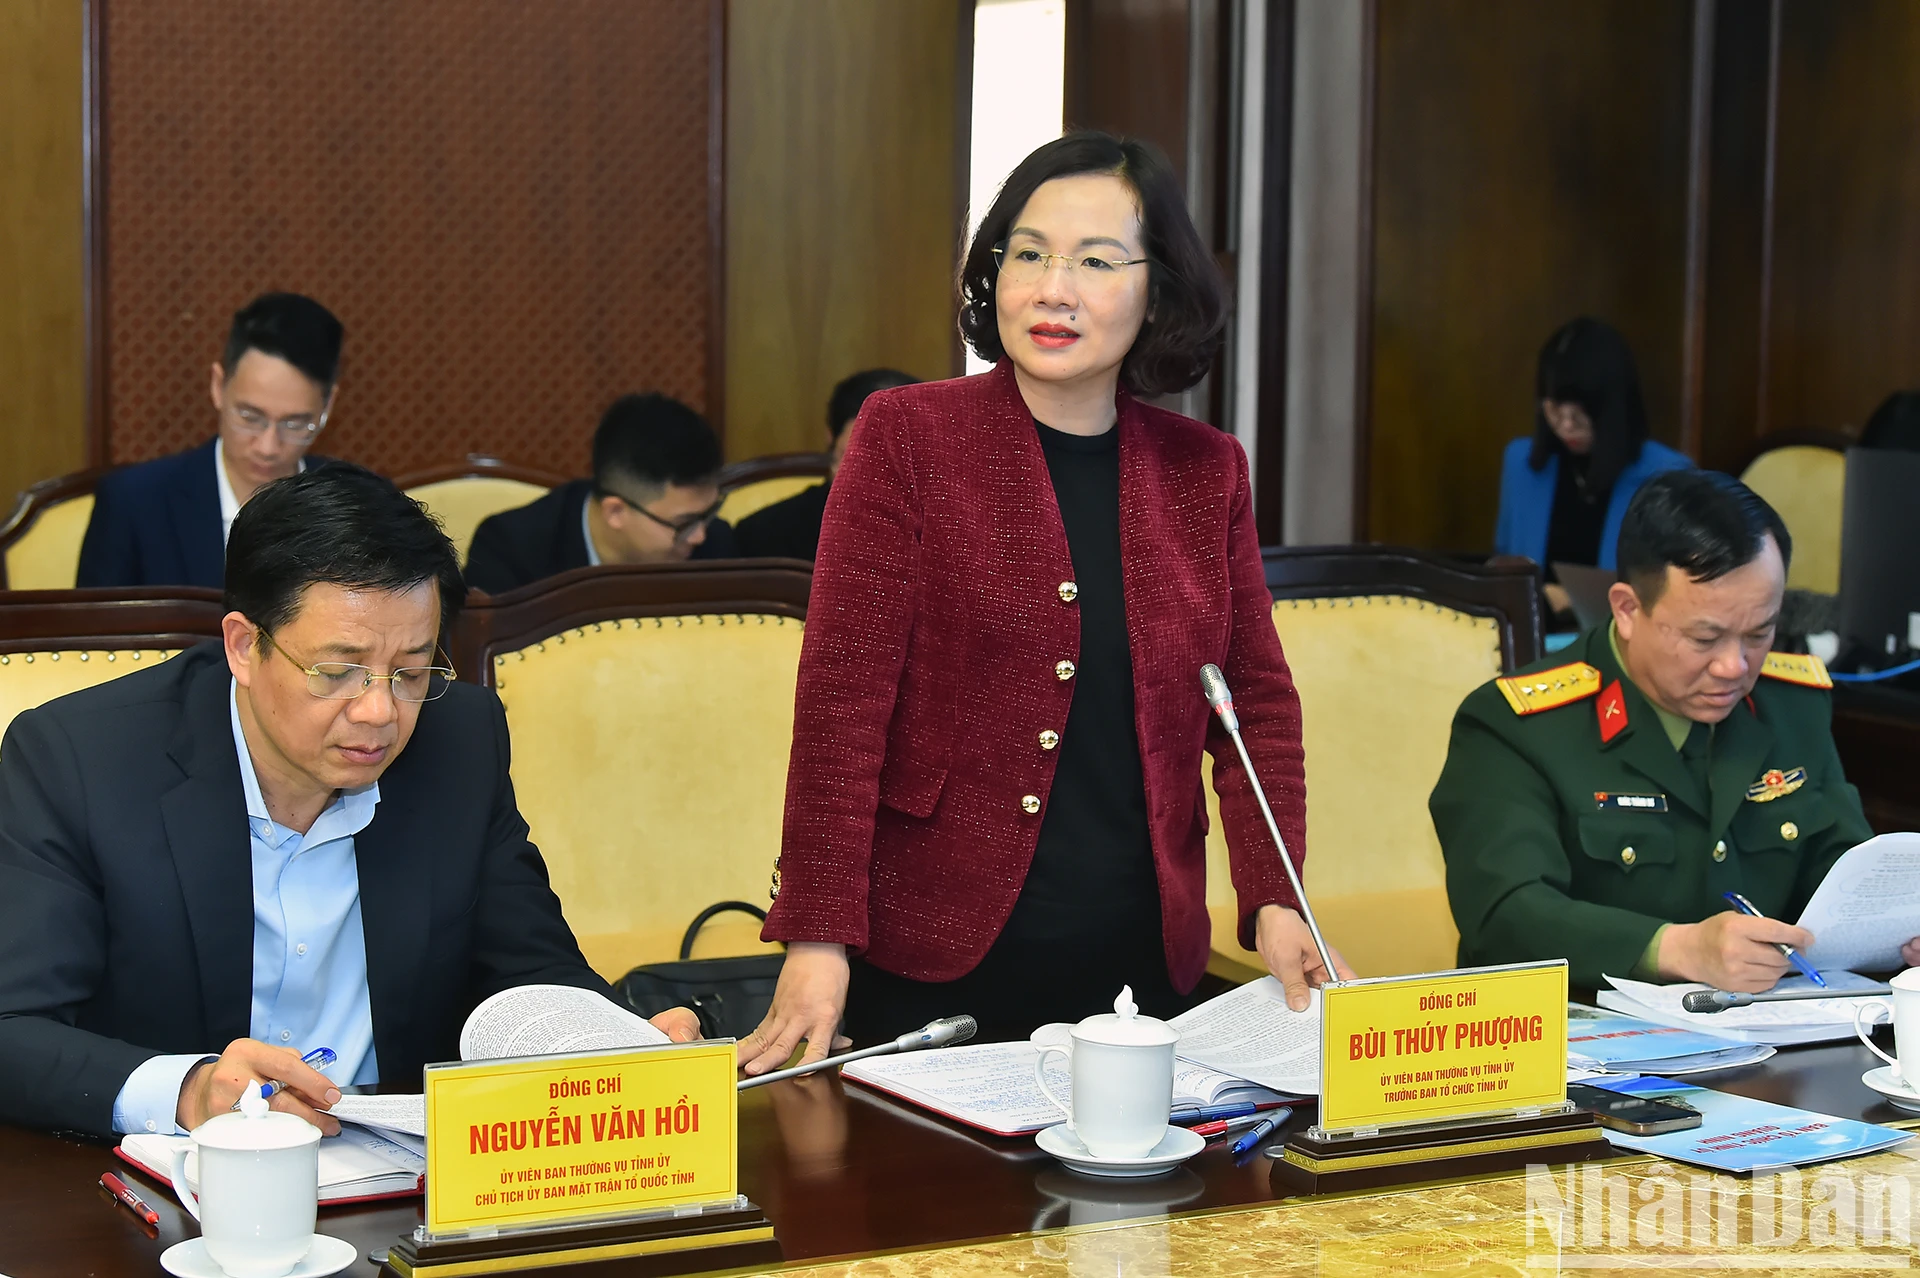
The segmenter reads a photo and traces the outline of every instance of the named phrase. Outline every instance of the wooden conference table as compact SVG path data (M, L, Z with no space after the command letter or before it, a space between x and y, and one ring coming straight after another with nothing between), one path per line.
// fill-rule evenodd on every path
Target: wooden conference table
M1556 1245L1528 1210L1546 1189L1568 1196L1583 1188L1565 1173L1426 1186L1339 1198L1282 1200L1269 1180L1270 1160L1258 1153L1238 1161L1216 1144L1170 1176L1141 1182L1094 1180L1069 1173L1024 1140L983 1137L836 1078L782 1082L741 1095L741 1187L773 1220L788 1266L816 1275L939 1278L956 1273L1221 1275L1542 1272L1601 1267L1610 1254L1641 1272L1662 1272L1647 1235L1589 1236L1584 1253L1577 1228ZM162 1216L157 1232L105 1197L95 1182L117 1163L105 1144L0 1126L0 1273L14 1277L158 1275L160 1251L196 1232L191 1219L159 1185L119 1167ZM1899 1194L1920 1241L1920 1152L1895 1151L1806 1171L1805 1188L1772 1179L1710 1178L1737 1201L1740 1221L1792 1196L1736 1266L1744 1271L1805 1272L1817 1253L1820 1272L1884 1272L1915 1263L1914 1249L1798 1222L1819 1200ZM1876 1061L1858 1044L1786 1049L1767 1062L1705 1079L1718 1089L1878 1123L1909 1119L1862 1085L1859 1075ZM420 1220L418 1201L321 1210L320 1229L368 1251L382 1250ZM1636 1213L1665 1186L1709 1183L1702 1173L1630 1157L1603 1169L1625 1186L1616 1196ZM1696 1270L1703 1252L1723 1263L1742 1249L1712 1235L1680 1239ZM635 1272L616 1264L559 1274ZM345 1273L373 1278L377 1267L363 1260ZM1791 1216L1791 1239L1777 1226Z

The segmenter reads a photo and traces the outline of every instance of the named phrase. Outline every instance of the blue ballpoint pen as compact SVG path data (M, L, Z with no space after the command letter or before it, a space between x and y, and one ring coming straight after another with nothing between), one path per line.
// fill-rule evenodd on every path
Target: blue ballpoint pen
M1827 983L1814 967L1809 963L1793 948L1785 944L1776 943L1776 948L1816 985L1823 989L1828 988ZM1766 918L1741 893L1727 892L1722 895L1742 914L1757 918Z
M315 1049L302 1057L302 1062L317 1070L323 1070L335 1063L338 1055L330 1048L323 1047ZM284 1083L278 1080L274 1080L261 1084L261 1095L263 1099L270 1099L285 1087ZM234 1108L239 1109L237 1101Z
M1239 1117L1257 1112L1262 1107L1250 1101L1209 1106L1191 1107L1176 1107L1171 1111L1168 1121L1171 1125L1184 1126Z
M1280 1112L1266 1119L1236 1140L1231 1147L1231 1153L1236 1156L1243 1155L1256 1147L1269 1138L1287 1116L1286 1112Z

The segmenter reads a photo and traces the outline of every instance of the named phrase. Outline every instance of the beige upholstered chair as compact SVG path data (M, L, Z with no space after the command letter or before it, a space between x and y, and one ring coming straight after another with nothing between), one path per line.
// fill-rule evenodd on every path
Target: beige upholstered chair
M1452 968L1458 939L1447 902L1442 857L1425 803L1445 761L1452 716L1471 689L1538 653L1539 623L1531 567L1470 568L1395 549L1345 547L1267 551L1268 582L1277 596L1272 613L1301 699L1307 783L1307 892L1326 937L1362 977ZM1227 854L1209 774L1208 901L1214 929L1212 971L1241 980L1264 972L1258 956L1240 948L1236 937L1237 905L1227 874ZM1257 855L1273 855L1269 836L1262 832Z
M176 655L183 647L218 635L222 610L217 592L201 590L145 590L115 594L103 591L39 591L0 595L0 692L0 735L18 714L53 699L147 667Z
M21 494L5 522L0 524L0 587L15 590L71 589L75 584L81 545L93 510L95 485L104 470L87 470L36 483Z
M515 466L484 454L470 454L464 462L399 477L395 483L439 519L463 563L478 525L489 516L530 503L567 480L561 475Z
M1772 505L1784 521L1794 544L1787 586L1827 594L1838 594L1845 481L1844 437L1814 442L1797 433L1794 437L1781 436L1773 447L1762 441L1763 448L1741 473L1741 480Z
M737 523L747 516L825 481L830 470L826 454L796 453L759 458L733 464L722 470L721 483L724 499L718 517L730 523Z
M461 629L480 632L472 667L502 698L512 732L515 793L582 949L595 970L614 980L637 964L674 958L682 933L701 908L726 899L766 903L779 845L797 669L810 573L725 566L578 569L500 603L476 600ZM743 915L726 915L707 925L697 955L759 952L758 925Z

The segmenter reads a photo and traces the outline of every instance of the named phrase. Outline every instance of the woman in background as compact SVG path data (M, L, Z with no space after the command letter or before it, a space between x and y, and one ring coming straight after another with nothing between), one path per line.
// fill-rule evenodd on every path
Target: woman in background
M1636 490L1654 473L1693 466L1686 456L1649 438L1647 416L1635 362L1623 335L1604 322L1581 316L1555 331L1540 353L1536 381L1537 414L1534 434L1510 441L1503 458L1495 554L1525 556L1545 570L1547 599L1556 613L1567 611L1570 600L1556 581L1552 564L1565 563L1613 569L1621 519Z

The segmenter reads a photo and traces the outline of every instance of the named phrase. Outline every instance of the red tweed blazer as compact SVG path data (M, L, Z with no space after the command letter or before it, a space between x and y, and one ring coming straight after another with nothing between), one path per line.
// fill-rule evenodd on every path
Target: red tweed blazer
M1055 666L1079 658L1079 612L1059 588L1075 574L1034 422L1005 362L988 374L879 392L867 400L827 504L802 649L777 896L763 932L768 940L842 942L882 969L924 981L954 980L976 965L1001 931L1027 875L1042 820L1022 800L1046 801L1058 753L1041 748L1040 733L1063 727L1074 686ZM1236 753L1203 699L1197 672L1213 661L1226 673L1250 750L1296 864L1303 858L1305 797L1299 703L1274 628L1252 514L1246 457L1231 435L1121 394L1118 400L1121 542L1139 738L1170 977L1186 990L1203 974L1211 938L1205 902L1203 748L1212 750L1246 943L1255 909L1294 900Z

